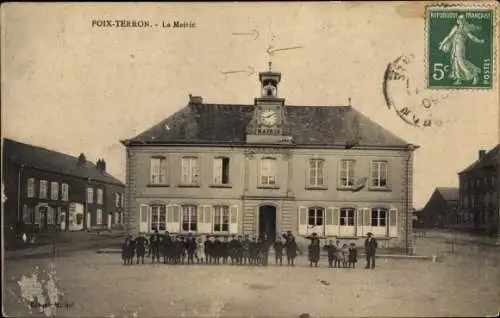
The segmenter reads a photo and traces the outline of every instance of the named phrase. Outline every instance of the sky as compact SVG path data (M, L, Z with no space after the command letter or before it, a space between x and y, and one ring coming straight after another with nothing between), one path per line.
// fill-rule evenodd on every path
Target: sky
M498 142L499 112L498 83L490 90L477 91L471 90L451 91L445 99L441 92L425 90L426 40L424 5L417 3L300 3L193 3L25 4L10 3L2 5L2 136L77 156L83 152L89 160L106 159L108 171L123 181L125 177L125 150L119 141L137 135L188 104L188 94L200 95L206 103L253 104L253 98L261 94L257 74L238 73L222 74L229 71L254 69L258 72L267 70L269 56L266 52L270 44L275 48L302 47L276 52L272 56L273 70L283 73L279 93L289 105L331 106L348 104L349 97L353 107L383 127L409 142L421 146L415 153L414 170L414 205L417 209L424 206L436 186L458 186L457 173L477 159L479 149L492 149ZM387 64L402 55L413 56L408 69L412 87L419 90L419 94L397 102L406 104L417 113L441 120L443 125L419 128L406 124L385 104L382 92L383 76ZM148 20L153 27L148 28L105 28L92 26L92 20ZM195 22L195 28L178 29L155 27L175 20ZM423 97L438 97L440 103L429 110L419 106ZM395 84L392 88L394 96L402 96L402 87ZM254 33L258 31L258 37L233 33Z

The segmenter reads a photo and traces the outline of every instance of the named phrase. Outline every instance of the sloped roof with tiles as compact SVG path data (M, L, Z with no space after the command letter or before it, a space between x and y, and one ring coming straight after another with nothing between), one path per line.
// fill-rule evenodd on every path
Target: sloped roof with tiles
M101 172L94 163L86 160L79 165L78 158L73 156L36 146L23 143L9 139L3 138L3 155L12 161L18 164L23 164L24 166L72 176L84 179L90 178L94 180L110 184L123 185L125 184L106 172Z
M121 142L127 145L154 144L199 144L228 145L232 146L245 145L246 129L252 118L255 105L240 105L189 103L187 106L135 137ZM324 147L341 146L350 140L358 140L357 147L392 147L404 149L408 147L409 143L374 122L350 106L285 106L289 135L293 135L295 147Z
M458 188L448 187L438 187L436 190L440 193L444 200L449 201L457 201L459 196L459 190Z
M484 157L480 161L479 159L475 161L469 166L465 169L458 173L461 174L466 173L472 171L476 169L481 169L490 166L494 166L499 163L500 159L500 144L499 144L489 151L485 153Z

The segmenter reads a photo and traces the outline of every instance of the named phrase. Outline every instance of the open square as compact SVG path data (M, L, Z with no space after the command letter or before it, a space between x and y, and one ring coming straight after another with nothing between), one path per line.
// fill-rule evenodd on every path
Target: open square
M63 292L62 303L69 303L73 306L62 311L59 316L114 317L264 317L297 317L302 313L309 313L312 317L353 316L480 316L497 313L500 296L500 270L495 264L498 260L499 252L497 248L455 247L455 253L443 253L446 249L444 243L425 243L423 238L419 244L420 252L442 251L443 259L435 263L427 260L393 259L377 259L377 268L373 270L364 270L364 260L360 259L356 269L329 269L323 256L319 268L309 268L305 257L299 257L295 267L275 267L273 256L269 267L256 267L221 265L151 265L149 259L145 265L123 266L118 254L97 254L92 250L55 259L58 287ZM29 275L34 265L47 270L52 259L27 259L7 262L5 275L4 308L7 315L26 316L28 312L25 304L19 303L20 291L16 281L23 275Z

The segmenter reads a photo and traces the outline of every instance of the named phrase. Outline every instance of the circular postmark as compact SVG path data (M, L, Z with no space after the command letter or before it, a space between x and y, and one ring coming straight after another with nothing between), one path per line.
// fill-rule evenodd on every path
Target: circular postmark
M383 79L383 92L385 103L389 110L394 110L398 117L406 123L412 126L422 128L439 127L449 121L444 117L435 115L437 106L442 105L444 101L454 95L453 91L435 93L427 90L416 87L412 82L414 72L411 68L416 64L412 62L416 59L413 54L401 55L387 65Z

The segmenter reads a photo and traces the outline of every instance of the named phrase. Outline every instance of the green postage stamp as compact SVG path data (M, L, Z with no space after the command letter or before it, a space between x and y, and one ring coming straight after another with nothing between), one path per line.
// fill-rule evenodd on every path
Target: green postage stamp
M493 71L494 63L493 46L494 10L481 8L447 7L427 7L426 13L427 33L427 88L434 89L489 89L493 87Z

